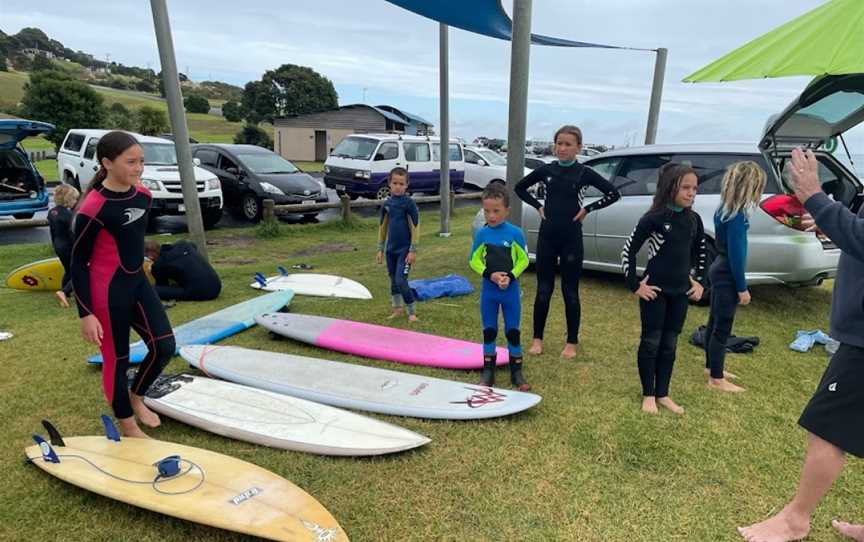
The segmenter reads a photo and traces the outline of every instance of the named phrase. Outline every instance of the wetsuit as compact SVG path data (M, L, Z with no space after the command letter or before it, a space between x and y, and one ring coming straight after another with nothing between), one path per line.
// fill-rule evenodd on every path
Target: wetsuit
M693 279L700 283L704 281L706 250L703 227L699 216L692 211L678 208L666 208L658 211L650 211L642 217L624 246L622 253L622 264L628 289L633 292L637 290L640 282L636 268L636 257L643 244L648 243L648 263L644 274L649 277L648 285L661 288L653 301L640 300L640 312L642 329L637 361L644 396L667 397L676 354L677 340L685 321L688 308L688 292L691 288L691 270Z
M419 236L419 211L413 199L406 195L389 197L381 207L378 244L378 250L384 252L391 283L391 294L393 307L400 307L404 304L409 315L415 313L415 300L412 292L408 284L408 275L410 271L410 266L406 261L409 252L415 252Z
M75 230L71 264L73 281L80 317L95 315L103 327L101 351L103 357L102 376L104 392L118 419L132 416L126 372L129 360L129 327L134 328L148 346L148 353L141 365L131 386L131 392L143 396L175 351L175 342L170 324L159 299L143 272L144 238L151 195L145 187L138 185L121 194L99 186L88 193L75 218Z
M542 339L554 286L556 267L560 260L561 285L567 324L567 343L577 344L581 319L581 306L579 296L579 286L584 254L582 231L582 222L573 220L582 208L583 191L591 185L604 194L602 198L586 206L585 210L589 213L607 207L619 199L620 195L613 185L589 167L574 162L567 165L557 161L534 170L516 185L515 192L521 199L538 210L543 206L545 218L541 223L537 242L536 255L537 292L534 307L534 338ZM545 200L542 204L527 189L541 182L545 187Z
M72 281L70 271L72 244L72 227L74 215L70 209L59 205L52 208L48 214L48 219L51 238L53 248L60 260L64 270L61 286L63 292L67 297L72 294Z
M745 275L747 252L747 231L749 227L749 221L743 213L737 213L733 218L723 221L720 208L714 215L716 245L719 254L710 267L709 274L711 285L711 303L709 319L706 330L706 367L710 370L711 378L722 379L724 372L726 345L731 333L739 298L738 294L748 290Z
M528 266L527 246L521 229L506 221L494 227L487 225L477 232L472 248L469 263L470 267L483 277L480 296L481 316L483 331L484 370L483 384L494 385L494 370L496 363L496 344L499 310L503 314L505 334L508 346L511 372L511 380L514 385L521 386L526 384L521 374L522 353L520 335L521 302L518 278ZM502 289L491 280L492 273L503 272L509 276L511 281L506 289Z
M151 271L156 283L155 289L159 297L164 300L169 299L203 301L217 298L221 290L221 281L218 275L206 260L200 255L195 244L189 241L180 241L174 244L165 244L161 246L159 257L152 265ZM178 286L171 286L169 281L173 281Z

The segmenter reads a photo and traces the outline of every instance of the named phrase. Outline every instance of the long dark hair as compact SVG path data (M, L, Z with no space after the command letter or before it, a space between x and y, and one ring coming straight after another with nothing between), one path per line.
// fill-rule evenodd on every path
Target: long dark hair
M131 147L140 144L134 136L127 132L116 130L109 132L102 136L97 145L96 150L96 157L99 162L99 168L78 203L79 207L83 202L90 191L101 188L104 181L107 177L107 171L102 164L102 159L107 159L113 161Z
M679 163L669 162L658 169L658 181L652 205L649 212L654 212L660 210L666 209L667 205L673 205L682 181L685 176L689 174L696 176L696 171L691 167Z

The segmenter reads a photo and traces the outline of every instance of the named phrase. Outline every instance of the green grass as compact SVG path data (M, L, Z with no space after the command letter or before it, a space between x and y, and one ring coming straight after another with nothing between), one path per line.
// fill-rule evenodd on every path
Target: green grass
M303 171L306 172L323 172L324 162L298 161L295 160L291 162Z
M56 159L48 159L35 162L36 167L42 175L46 182L51 183L55 183L59 182L57 163Z
M706 390L702 352L686 343L686 334L707 319L706 308L691 308L679 348L671 395L688 410L682 418L665 412L655 418L640 413L640 390L635 363L640 326L636 299L627 293L619 276L590 274L582 282L583 324L578 360L563 362L557 355L564 342L563 306L556 293L547 328L547 355L526 358L525 373L544 400L535 409L512 417L471 423L374 416L429 436L433 441L421 450L375 459L329 458L264 448L212 435L168 419L152 436L221 452L261 465L295 482L326 505L354 541L457 540L689 541L737 541L735 527L776 513L795 489L804 450L804 435L795 422L827 364L821 346L806 354L791 353L787 346L798 329L826 328L831 286L793 290L780 287L753 287L753 304L740 310L735 329L738 335L759 335L763 342L752 355L730 355L727 364L749 391L735 396ZM238 535L164 517L91 494L51 477L19 460L43 417L51 420L67 435L100 434L99 414L109 411L101 392L99 371L83 361L94 350L80 339L75 309L60 309L50 293L25 293L0 288L0 328L16 335L0 345L0 452L6 460L0 478L0 540L21 540L36 533L44 540L88 541L135 537L136 541L247 540ZM389 288L385 270L374 263L376 222L368 219L349 229L338 223L302 226L282 224L283 234L274 240L257 240L252 229L209 232L211 258L224 283L222 297L212 302L180 303L167 313L176 325L255 295L248 285L254 271L273 272L277 264L313 263L316 272L346 275L366 284L376 297L368 302L296 297L291 311L408 327L405 321L388 322ZM426 212L418 260L412 274L416 278L459 273L479 282L466 265L473 211L461 208L452 222L452 238L436 237L437 214ZM864 470L860 461L852 461L816 513L810 542L836 541L828 523L833 516L863 521ZM417 330L479 341L478 294L419 304ZM324 352L288 341L272 341L263 329L254 328L227 340L226 344L323 357L474 383L479 374L404 366ZM44 245L15 245L0 250L0 272L50 254ZM523 337L530 338L532 304L536 288L532 270L523 277ZM167 372L186 370L185 364L175 357ZM506 387L505 371L497 374Z

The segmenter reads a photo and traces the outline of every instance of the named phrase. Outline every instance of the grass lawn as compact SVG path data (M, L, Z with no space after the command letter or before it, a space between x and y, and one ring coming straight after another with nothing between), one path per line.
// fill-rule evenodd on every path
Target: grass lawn
M547 355L526 358L524 372L544 401L529 412L503 419L468 422L434 421L371 415L429 436L433 442L419 450L375 459L330 458L275 450L218 437L168 419L151 436L225 453L266 467L299 485L328 507L354 541L454 540L695 541L736 541L735 526L759 520L780 509L795 489L804 452L804 434L795 423L828 361L821 346L804 355L787 349L797 329L827 328L831 284L818 288L753 287L753 305L740 309L735 333L762 337L755 354L730 356L727 364L749 391L737 396L706 390L702 352L688 344L685 337L707 318L707 308L691 308L679 348L671 395L688 410L681 418L665 411L655 418L642 413L635 359L640 327L636 298L626 292L620 276L589 274L582 283L583 325L577 361L559 360L564 335L563 306L556 293L547 328ZM244 540L248 538L151 513L80 490L22 462L22 450L47 417L66 435L101 434L99 414L109 412L101 391L99 371L84 361L95 350L80 340L75 310L58 308L51 293L25 293L0 288L0 329L14 332L15 338L0 344L0 452L6 459L0 478L0 540L18 540L36 535L45 540L86 541L133 537L137 541ZM309 263L319 272L346 275L366 284L376 298L367 302L296 297L291 311L383 323L389 311L389 287L385 270L374 263L376 221L367 220L348 230L339 224L283 226L282 238L258 240L252 230L215 230L209 234L211 259L224 281L223 295L213 302L181 303L167 311L172 323L181 323L256 295L248 285L254 271L273 272L277 264ZM467 266L472 209L458 209L449 240L436 237L438 214L427 213L414 278L460 273L479 283ZM475 340L481 339L477 294L419 304L417 330ZM838 516L863 521L864 473L861 462L852 461L816 514L810 541L836 541L828 521ZM263 329L254 328L227 340L227 344L322 357L475 383L479 373L402 366L329 353L286 341L272 341ZM0 272L52 254L44 245L15 245L0 250ZM523 279L523 336L528 343L536 281L531 270ZM187 369L181 358L173 358L168 373ZM506 372L498 371L499 382L507 383Z
M42 175L46 182L51 183L58 183L59 181L57 165L56 159L48 159L35 162L36 167Z

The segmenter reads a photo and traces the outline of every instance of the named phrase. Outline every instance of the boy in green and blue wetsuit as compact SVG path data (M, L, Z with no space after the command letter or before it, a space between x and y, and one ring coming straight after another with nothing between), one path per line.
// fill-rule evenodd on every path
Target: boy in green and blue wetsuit
M498 317L499 307L503 314L505 334L507 340L512 384L521 392L532 389L522 374L522 352L520 338L521 301L518 278L529 265L526 242L521 229L508 222L509 206L509 195L505 187L497 183L491 183L482 193L482 202L486 224L476 235L472 248L469 263L470 267L483 277L480 302L483 331L484 364L480 384L487 386L494 386L497 356L495 346L498 329Z

